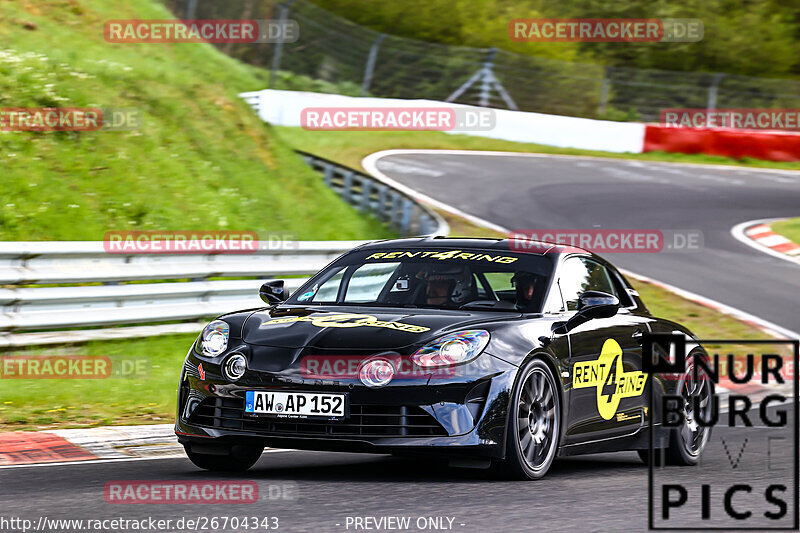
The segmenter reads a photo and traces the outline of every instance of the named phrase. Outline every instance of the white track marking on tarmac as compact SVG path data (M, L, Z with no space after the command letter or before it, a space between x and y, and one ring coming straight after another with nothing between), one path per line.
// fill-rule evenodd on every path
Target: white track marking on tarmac
M740 186L745 185L745 181L738 179L699 173L688 172L686 169L675 166L665 165L634 165L628 164L631 166L655 172L661 172L674 175L679 175L689 179L694 179ZM628 162L630 163L639 163L638 162Z
M768 174L753 173L749 176L760 179L764 179L766 180L784 184L797 184L798 180L791 179L785 177L775 176Z
M790 256L762 245L753 239L747 236L745 232L749 227L761 224L767 224L781 220L785 218L770 218L768 219L759 219L743 222L734 226L730 231L731 235L737 240L750 247L766 254L800 265L800 258Z
M703 180L711 181L738 186L742 186L746 184L745 180L726 178L719 176L714 176L707 174L696 174L691 177Z
M444 175L445 172L417 165L396 163L386 161L379 164L383 169L397 172L403 174L412 174L425 175L433 177L438 177Z
M619 158L578 155L546 154L537 153L492 151L417 149L389 149L370 154L362 160L362 165L366 169L365 161L369 160L372 162L387 156L396 155L461 155L511 157L549 158L574 160L597 161L622 164L643 163L646 167L655 169L663 167L700 168L724 171L777 174L800 178L800 170L791 170L723 165L653 161Z
M669 181L663 178L658 178L644 174L612 166L604 166L599 169L609 176L630 181L651 182L656 182L664 184L670 183Z
M186 456L175 455L173 456L143 457L120 458L77 461L56 462L46 463L10 465L6 465L0 466L0 470L7 469L42 467L80 465L123 462L160 460L169 459L178 459L183 458L189 460ZM303 451L295 449L267 449L262 453L271 453L295 451Z
M363 168L370 174L378 180L399 188L405 192L422 201L430 203L444 210L461 216L474 223L502 233L509 234L510 230L504 227L466 213L454 207L416 191L395 181L381 172L377 167L378 160L384 157L399 155L439 154L444 155L482 155L503 156L546 157L550 154L519 154L511 152L480 152L457 150L424 150L396 149L377 152L365 157L362 161ZM789 339L800 339L800 334L744 311L717 301L629 271L624 272L630 276L659 285L673 293L742 320L748 321L775 335L785 337ZM686 165L705 168L714 167L713 165ZM588 158L588 156L552 156L556 157L569 157ZM595 160L610 161L603 158L590 158Z

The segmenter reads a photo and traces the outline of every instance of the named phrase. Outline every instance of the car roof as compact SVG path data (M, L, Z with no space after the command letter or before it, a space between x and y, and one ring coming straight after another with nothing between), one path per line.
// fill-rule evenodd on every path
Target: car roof
M546 256L556 256L571 253L579 253L594 256L591 252L580 248L541 241L528 240L522 237L509 239L489 238L456 238L435 236L407 238L376 241L364 245L358 250L411 249L418 249L423 248L440 249L481 250L487 251L500 250Z

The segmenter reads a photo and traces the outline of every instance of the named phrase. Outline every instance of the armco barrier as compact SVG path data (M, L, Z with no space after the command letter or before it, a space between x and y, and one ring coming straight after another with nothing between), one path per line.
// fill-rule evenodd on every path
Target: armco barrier
M263 249L251 254L110 254L105 251L102 242L63 242L0 242L0 284L6 286L0 290L0 346L35 344L37 338L58 339L58 334L19 333L33 331L197 320L236 310L264 306L258 295L259 285L268 279L285 278L288 289L294 290L309 276L343 253L363 243L363 241L311 241L287 243L281 249ZM107 330L86 330L81 332L81 338L108 338ZM210 280L210 278L235 278L250 277L255 279ZM154 280L161 283L128 283ZM98 281L104 284L84 286ZM43 284L65 285L54 287Z
M382 182L372 176L305 152L297 151L315 171L321 172L326 185L332 189L346 202L363 212L371 214L404 236L431 235L447 235L449 231L447 223L436 213L410 196L391 185Z

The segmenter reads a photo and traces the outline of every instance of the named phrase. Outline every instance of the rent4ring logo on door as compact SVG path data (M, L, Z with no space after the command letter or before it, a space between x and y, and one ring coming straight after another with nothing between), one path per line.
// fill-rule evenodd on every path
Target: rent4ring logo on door
M573 366L573 388L580 388L595 387L598 410L601 417L606 420L613 418L619 406L621 399L638 396L643 393L646 380L644 372L638 371L624 372L622 357L623 352L619 344L614 339L607 339L604 343L599 358L595 360L577 363Z

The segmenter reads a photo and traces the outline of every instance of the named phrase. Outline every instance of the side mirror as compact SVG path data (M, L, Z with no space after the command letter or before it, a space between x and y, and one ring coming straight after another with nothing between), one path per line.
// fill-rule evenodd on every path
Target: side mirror
M604 318L608 318L616 315L620 307L620 303L618 298L610 294L598 291L587 291L579 296L578 310L578 314L583 314L587 319Z
M615 296L610 294L598 291L587 291L579 296L578 307L577 313L564 323L560 323L553 329L554 333L561 334L565 334L580 325L592 319L605 318L609 318L616 315L620 307L619 299Z
M272 305L283 302L288 296L284 288L284 280L273 280L265 283L260 287L259 294L260 298L267 304Z

